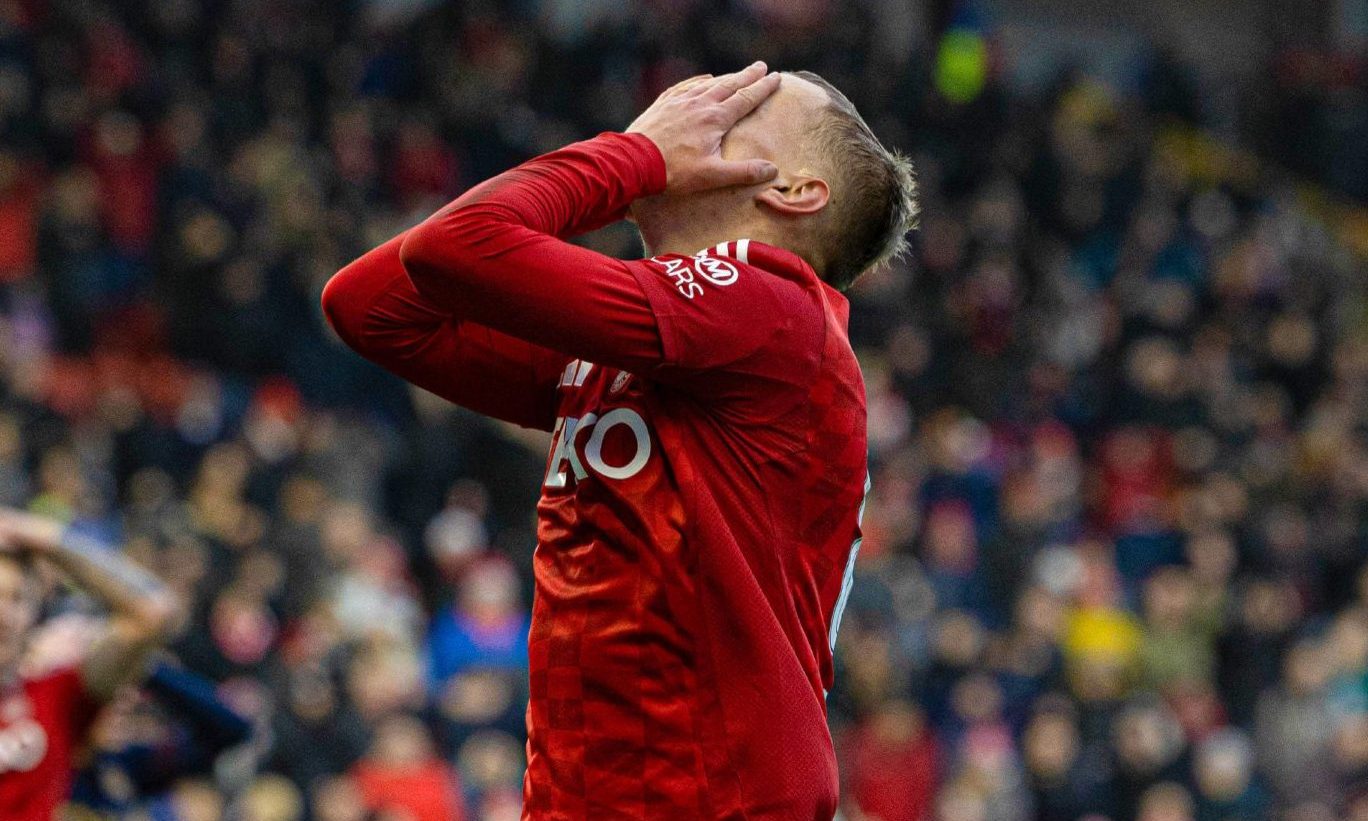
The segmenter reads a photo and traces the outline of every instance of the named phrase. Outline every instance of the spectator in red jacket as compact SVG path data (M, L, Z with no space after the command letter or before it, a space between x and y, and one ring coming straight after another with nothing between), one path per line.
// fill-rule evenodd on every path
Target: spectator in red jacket
M848 794L861 813L885 821L923 821L930 818L939 772L937 745L920 710L906 700L890 700L882 705L852 733L848 749Z
M404 811L415 821L464 821L465 814L458 775L453 767L437 756L427 728L418 719L401 714L389 717L380 723L369 753L352 768L351 774L367 807L379 813L396 809Z

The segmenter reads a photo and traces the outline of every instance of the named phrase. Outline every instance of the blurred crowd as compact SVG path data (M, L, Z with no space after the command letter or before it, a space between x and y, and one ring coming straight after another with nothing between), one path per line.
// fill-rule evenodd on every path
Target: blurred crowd
M317 295L332 272L476 182L539 152L625 123L663 87L693 72L727 70L755 58L818 71L849 92L879 133L918 162L925 214L912 257L856 286L851 330L869 386L872 489L854 593L841 630L829 710L843 775L843 816L852 821L1175 821L1368 818L1368 219L1282 172L1282 163L1223 146L1175 117L1200 108L1183 67L1161 52L1129 89L1104 88L1066 71L1045 95L1025 100L931 45L907 46L897 4L848 1L744 2L193 0L0 0L0 501L71 519L153 567L191 603L171 661L213 680L220 698L254 723L252 740L144 796L99 770L97 812L157 821L500 821L519 817L533 512L546 441L415 394L346 351L322 321ZM143 709L96 737L103 751L172 732L176 711ZM83 604L60 596L34 654L61 654L65 624ZM610 254L638 254L632 231L619 225L585 240Z

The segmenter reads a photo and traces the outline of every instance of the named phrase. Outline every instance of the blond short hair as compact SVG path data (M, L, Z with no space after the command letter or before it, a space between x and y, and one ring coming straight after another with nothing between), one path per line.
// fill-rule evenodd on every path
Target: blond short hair
M792 74L824 89L831 102L811 134L816 148L825 156L832 168L830 212L812 250L814 265L824 280L839 290L846 290L864 273L906 253L908 232L917 226L920 211L916 177L912 162L900 153L884 147L847 97L830 83L812 72L800 71Z

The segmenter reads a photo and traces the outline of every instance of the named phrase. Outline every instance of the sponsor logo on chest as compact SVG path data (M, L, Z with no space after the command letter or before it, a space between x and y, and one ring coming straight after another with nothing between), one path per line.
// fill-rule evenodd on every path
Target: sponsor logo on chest
M565 488L584 480L591 475L610 480L625 480L637 475L649 462L653 450L651 432L644 417L636 407L599 407L579 413L562 415L556 422L543 488ZM603 399L622 397L632 380L631 374L620 370L604 389L602 380L585 382L596 365L576 359L567 365L559 385L568 390L591 392L601 390ZM592 408L594 396L590 393L583 398Z

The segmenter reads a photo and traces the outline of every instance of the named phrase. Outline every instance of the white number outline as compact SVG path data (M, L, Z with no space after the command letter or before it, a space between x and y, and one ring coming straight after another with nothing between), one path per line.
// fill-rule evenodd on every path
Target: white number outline
M832 652L834 653L838 633L844 611L848 603L849 596L853 587L855 566L862 541L862 535L853 541L848 555L842 581L842 588L831 615L829 633L829 644ZM871 478L867 472L864 486L864 494L857 515L857 527L862 526L863 517L872 485Z

